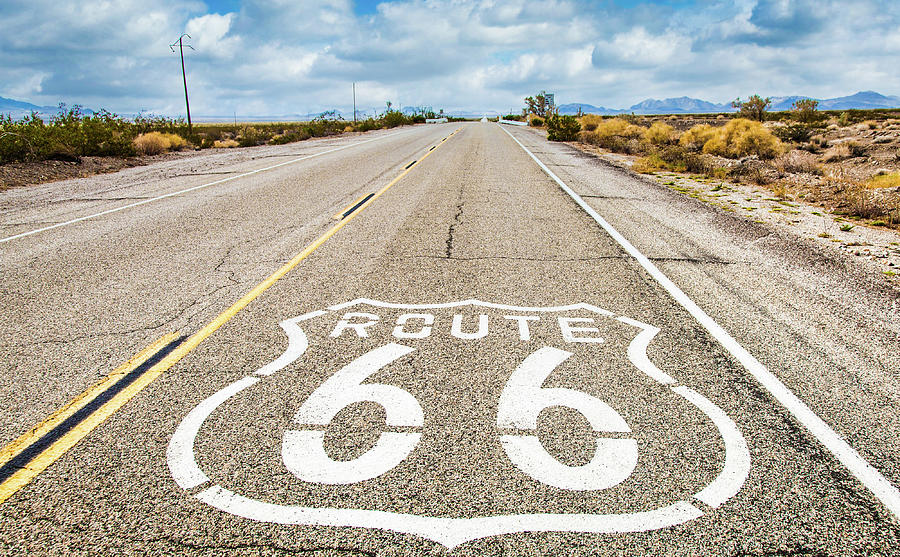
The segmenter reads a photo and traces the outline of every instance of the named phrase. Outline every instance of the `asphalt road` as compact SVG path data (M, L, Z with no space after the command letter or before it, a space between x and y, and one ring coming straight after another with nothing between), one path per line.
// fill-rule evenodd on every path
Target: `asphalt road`
M122 173L5 192L0 200L0 444L12 443L167 332L178 338L127 378L144 387L89 430L98 402L61 427L85 433L79 442L50 461L39 443L0 467L0 482L47 459L47 467L0 504L0 554L417 554L504 555L556 554L817 555L900 554L900 293L802 240L694 201L522 128L469 123L425 126L181 159ZM256 293L237 311L225 312L249 292ZM290 260L282 276L263 282Z

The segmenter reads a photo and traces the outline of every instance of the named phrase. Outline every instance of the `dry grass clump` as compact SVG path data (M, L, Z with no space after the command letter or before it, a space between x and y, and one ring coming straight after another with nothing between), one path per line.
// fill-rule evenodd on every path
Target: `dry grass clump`
M853 141L846 141L835 145L828 149L823 156L823 162L836 162L856 157L865 156L866 152L865 147Z
M583 131L578 135L581 141L619 152L629 153L642 151L638 141L644 134L645 128L632 124L621 118L614 118L601 121L593 131Z
M781 141L759 122L741 118L736 118L717 130L714 136L704 144L702 152L730 158L738 158L750 155L755 155L762 159L770 159L776 157L784 151Z
M699 124L686 131L680 138L679 143L684 147L690 150L696 151L700 151L707 142L714 137L718 128L707 124Z
M603 121L603 117L599 115L591 114L586 114L581 116L578 120L581 125L582 129L588 131L594 131Z
M894 188L900 188L900 173L890 173L886 174L876 175L866 182L867 187L871 189Z
M227 139L223 140L217 140L213 142L213 148L231 148L238 147L239 143L233 139Z
M148 155L156 155L165 152L168 146L168 141L158 132L151 132L146 134L142 134L136 137L133 141L134 148L139 154Z
M643 134L643 139L650 144L659 146L671 144L677 141L677 134L673 127L662 122L654 122Z
M632 168L633 171L643 174L650 174L662 171L670 170L670 165L657 154L654 153L648 156L639 158L633 163Z
M851 158L851 154L849 146L847 143L840 143L829 148L822 157L822 161L827 163L831 162L835 162Z
M180 150L186 147L188 143L183 137L171 133L150 132L138 135L133 141L133 145L137 153L144 155L154 155L166 152L172 150Z
M773 165L780 173L802 173L818 175L823 174L822 170L818 165L818 161L816 157L809 152L797 150L793 150L773 160Z
M885 189L890 186L879 185L890 180L875 181L875 177L867 182L862 182L844 177L828 177L826 183L834 190L841 206L848 214L869 219L878 219L891 226L900 223L900 192L895 192Z

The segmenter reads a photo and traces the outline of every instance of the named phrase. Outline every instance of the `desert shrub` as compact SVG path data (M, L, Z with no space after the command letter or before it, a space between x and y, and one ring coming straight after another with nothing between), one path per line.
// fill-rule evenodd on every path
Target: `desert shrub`
M594 131L583 132L578 136L581 141L599 146L615 152L631 154L646 152L645 146L641 144L640 139L643 135L645 128L631 124L620 118L602 120Z
M534 117L529 120L528 125L532 127L541 127L544 125L544 121L542 118L538 117Z
M670 164L664 160L656 152L649 155L638 159L634 163L631 168L636 172L644 174L650 174L661 171L669 170L673 170Z
M829 148L822 157L823 162L829 163L831 162L835 162L851 158L851 155L849 147L846 143L840 143Z
M269 144L274 145L278 145L291 143L306 140L313 136L310 132L309 126L298 129L290 129L274 136L268 141Z
M792 103L791 112L792 116L800 123L811 124L820 121L822 117L817 109L819 102L813 99L801 99Z
M363 132L379 129L379 124L372 118L367 118L356 123L354 127L356 131Z
M561 116L554 114L547 118L548 140L555 141L574 141L577 137L578 133L581 129L581 125L574 116L565 115Z
M888 192L880 188L873 187L871 182L862 182L842 177L830 177L827 181L828 186L832 187L841 206L848 214L870 219L881 218L886 218L891 224L900 221L900 194Z
M708 174L711 170L711 166L703 155L691 152L679 145L669 145L659 150L658 153L661 159L668 163L670 167L679 171L688 172L698 174Z
M162 153L168 150L170 144L168 139L164 135L159 132L150 132L145 134L140 135L133 140L134 148L139 154L146 155L154 155Z
M238 142L232 139L227 139L225 140L218 140L213 142L212 147L215 148L231 148L240 146Z
M794 150L776 158L773 162L773 166L780 172L785 173L801 173L821 175L822 171L815 156L805 151Z
M775 157L782 152L782 144L773 134L760 123L742 118L738 118L731 121L723 127L717 129L715 135L704 144L703 152L725 157L736 158L753 155L766 159Z
M691 128L684 133L679 140L680 145L690 150L699 151L703 149L703 147L716 133L717 128L708 124L699 124Z
M603 117L599 115L591 114L585 114L578 119L583 129L587 131L595 131L599 124L603 122Z
M188 141L179 135L172 133L162 133L163 137L168 141L168 149L174 151L178 151L183 149L188 146Z
M381 118L382 126L386 128L393 128L410 123L407 117L399 111L393 110L388 110Z
M236 139L241 147L247 147L260 145L267 142L274 134L273 132L261 129L254 126L244 126Z
M865 156L866 152L865 147L853 141L846 141L835 145L828 149L822 158L823 162L836 162L857 157Z
M781 140L785 142L798 143L802 143L808 141L812 135L814 130L812 127L802 123L792 123L783 126L779 126L773 130L773 133Z
M771 102L771 98L763 98L758 95L751 95L747 101L743 101L739 98L732 102L732 107L737 108L739 117L761 122L766 120L766 114Z
M673 127L662 122L654 122L643 134L643 139L653 145L665 145L673 143L677 140L677 135Z

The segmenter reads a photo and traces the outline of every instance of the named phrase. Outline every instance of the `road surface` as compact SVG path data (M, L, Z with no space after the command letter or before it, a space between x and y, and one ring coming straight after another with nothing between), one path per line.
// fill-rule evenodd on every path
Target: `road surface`
M349 554L380 555L683 554L688 555L897 554L900 546L900 294L803 240L681 196L529 130L484 122L422 126L226 153L209 153L104 176L5 192L0 200L0 406L0 554Z

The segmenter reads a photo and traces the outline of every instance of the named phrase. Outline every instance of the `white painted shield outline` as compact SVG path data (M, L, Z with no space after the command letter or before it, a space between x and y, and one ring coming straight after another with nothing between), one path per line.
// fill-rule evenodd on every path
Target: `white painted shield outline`
M185 490L192 490L212 482L197 465L194 454L194 441L205 420L222 404L248 387L288 366L299 358L308 347L308 339L298 324L303 321L358 305L415 310L450 308L471 305L503 310L549 313L582 309L634 326L640 330L627 349L628 359L652 380L664 385L702 411L718 429L726 450L725 461L719 474L713 481L691 497L713 508L719 507L739 491L749 474L750 456L745 440L734 422L717 406L702 395L685 386L678 386L676 380L656 367L648 358L646 349L660 329L585 303L554 307L522 307L471 300L439 304L396 304L361 298L280 322L288 338L288 346L281 356L250 375L232 383L201 402L183 419L173 435L167 449L167 461L175 482ZM194 497L222 511L256 521L289 525L310 525L383 529L420 536L437 542L451 549L463 543L486 537L519 532L550 532L615 533L647 531L678 525L702 516L703 512L689 501L680 501L654 510L621 514L526 514L463 518L433 517L373 510L306 507L273 504L247 498L214 484L196 493Z

